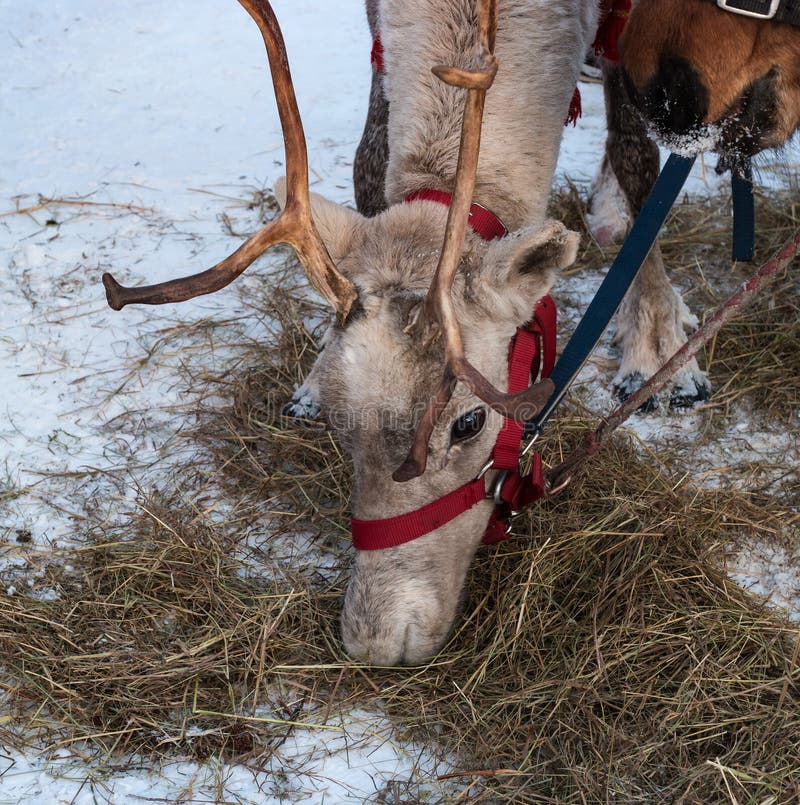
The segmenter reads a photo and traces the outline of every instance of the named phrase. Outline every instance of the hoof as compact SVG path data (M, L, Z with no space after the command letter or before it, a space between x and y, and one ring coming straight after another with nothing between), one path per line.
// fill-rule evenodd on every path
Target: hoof
M706 401L710 398L711 390L710 384L704 373L700 372L690 374L672 387L669 404L671 409L678 410L691 408L698 404Z
M281 418L284 420L291 420L290 424L296 426L310 426L316 423L320 416L321 410L319 405L309 394L305 393L292 398L292 399L285 404L281 410Z
M615 384L613 388L615 396L622 402L624 402L641 387L645 380L644 376L638 372L632 372L624 377L619 383ZM659 407L659 403L655 396L651 396L642 403L637 410L638 413L651 413L656 411Z

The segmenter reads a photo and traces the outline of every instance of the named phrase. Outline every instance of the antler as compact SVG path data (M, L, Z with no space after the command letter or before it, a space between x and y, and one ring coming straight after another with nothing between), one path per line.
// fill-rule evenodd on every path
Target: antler
M553 390L553 381L545 380L517 393L504 393L495 388L465 357L462 338L451 295L454 278L460 261L476 177L486 90L492 85L498 66L493 52L497 25L497 0L478 0L480 52L474 69L469 71L454 67L438 66L433 68L434 74L445 83L468 90L463 121L455 185L448 216L442 253L425 304L426 319L438 322L444 334L446 363L442 379L419 423L409 455L393 475L395 481L407 481L424 473L429 439L441 413L451 397L457 381L464 383L475 395L504 416L520 421L531 419L545 404Z
M305 268L311 283L331 304L342 322L346 319L357 294L355 286L337 270L312 220L308 183L308 168L306 144L290 73L283 37L270 3L265 0L238 0L260 28L266 47L285 144L287 179L287 196L285 208L279 217L253 235L232 254L208 270L189 276L149 286L123 287L108 273L103 275L108 303L116 311L128 304L160 304L184 301L199 295L212 293L228 285L273 244L288 243L295 249Z

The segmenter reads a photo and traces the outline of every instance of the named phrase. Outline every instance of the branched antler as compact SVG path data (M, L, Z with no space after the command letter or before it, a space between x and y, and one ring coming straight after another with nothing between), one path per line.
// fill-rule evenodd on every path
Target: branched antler
M108 272L103 276L108 302L113 309L119 310L127 304L160 304L184 301L199 295L212 293L228 285L273 244L288 243L295 249L305 268L311 283L333 306L341 322L345 320L357 295L355 286L337 270L312 220L308 183L308 168L306 144L290 73L283 37L273 10L267 0L238 0L259 27L266 46L285 144L287 179L287 198L285 207L281 215L253 235L232 254L211 268L197 274L153 285L129 288L121 286Z
M486 90L492 85L498 67L494 52L497 17L497 0L479 0L479 36L480 50L475 68L468 70L440 65L433 68L434 74L445 83L468 90L463 121L455 185L448 216L442 253L425 303L426 319L438 322L444 335L446 364L442 378L419 423L409 455L393 475L395 481L405 481L421 475L425 470L429 440L438 419L451 397L457 381L464 383L475 395L504 416L521 421L531 419L543 407L553 390L552 381L544 380L519 393L505 393L498 390L468 361L464 353L463 342L452 299L452 286L461 256L476 177Z

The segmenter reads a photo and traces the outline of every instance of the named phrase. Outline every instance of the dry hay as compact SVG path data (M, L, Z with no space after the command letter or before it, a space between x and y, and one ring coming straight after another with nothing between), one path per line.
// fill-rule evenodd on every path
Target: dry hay
M191 501L187 488L209 488L208 478L181 477L182 494L142 497L141 507L119 526L102 525L85 535L86 547L48 556L30 555L26 572L36 583L8 594L9 579L0 579L0 644L6 691L16 722L0 723L0 744L36 738L57 747L85 741L109 758L123 751L204 757L212 753L260 764L300 724L334 724L340 708L381 705L404 737L429 740L454 759L454 800L533 803L795 802L800 796L800 669L797 629L726 578L724 547L741 537L789 539L797 529L798 513L768 494L695 487L663 450L657 457L624 433L566 494L517 518L514 539L498 548L481 549L469 580L464 615L446 649L427 667L412 669L366 669L349 663L341 650L336 622L346 578L348 465L324 427L287 425L279 411L312 355L313 340L300 322L318 322L319 309L302 301L290 278L259 305L272 337L240 358L250 369L219 377L208 394L227 393L231 406L202 412L194 435L217 460L217 482L243 515L232 523L205 513L208 502ZM243 544L244 521L257 515L279 539L299 531L316 534L314 553L337 566L328 573L299 573L275 559L257 573L249 562L251 546ZM549 460L556 461L589 423L563 416L542 446ZM798 338L795 316L781 328Z

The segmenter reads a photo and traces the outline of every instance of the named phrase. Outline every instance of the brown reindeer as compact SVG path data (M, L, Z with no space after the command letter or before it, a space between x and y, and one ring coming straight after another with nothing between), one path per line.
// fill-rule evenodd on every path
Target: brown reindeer
M774 19L758 19L718 7L716 0L637 0L620 42L621 66L605 62L604 75L608 129L606 152L594 196L596 218L591 227L600 240L609 240L609 233L623 234L614 220L601 212L602 200L616 195L614 185L618 182L633 217L638 213L659 172L659 153L648 135L652 132L666 147L689 156L704 151L718 151L722 167L740 170L744 160L766 148L783 145L800 126L800 2L793 0L730 0L728 6L754 12L776 7ZM623 397L632 392L686 341L684 329L697 323L667 279L659 247L656 243L617 316L617 340L623 355L614 383ZM694 362L675 379L671 397L672 406L686 406L707 398L710 390L707 379Z
M544 217L563 127L586 45L596 26L596 0L501 0L382 0L378 13L386 72L382 85L389 104L385 211L371 218L308 193L304 143L277 24L267 0L239 0L259 24L267 46L287 144L287 182L275 185L285 212L223 262L200 275L147 288L123 289L106 276L110 304L175 301L214 290L233 279L273 242L291 242L299 252L314 283L339 313L311 374L322 408L354 463L353 516L365 521L410 512L456 489L480 474L504 420L500 412L529 417L551 390L549 382L515 395L506 395L508 341L549 288L558 269L574 261L578 236ZM345 647L352 656L376 664L417 663L433 655L444 643L456 616L467 572L494 506L487 499L415 541L384 550L358 551L341 616ZM470 201L492 211L511 234L489 242L466 228ZM422 191L453 193L451 215L444 204L416 197ZM496 78L486 97L479 161L480 106L496 68Z

